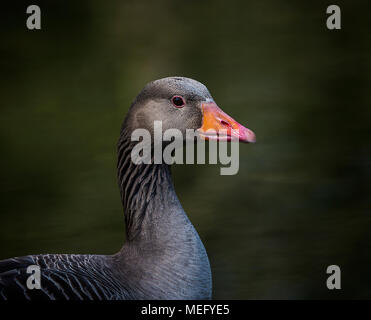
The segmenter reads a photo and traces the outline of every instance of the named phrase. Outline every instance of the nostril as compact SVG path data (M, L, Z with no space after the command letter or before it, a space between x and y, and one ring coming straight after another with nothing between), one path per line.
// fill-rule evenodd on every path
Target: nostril
M227 121L221 120L220 119L220 123L224 126L231 127L231 126Z

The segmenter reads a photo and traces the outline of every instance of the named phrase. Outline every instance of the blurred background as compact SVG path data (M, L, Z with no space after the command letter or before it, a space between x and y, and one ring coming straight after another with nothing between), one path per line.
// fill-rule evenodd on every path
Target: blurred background
M121 124L131 102L146 83L152 80L173 75L192 77L205 84L221 108L241 123L255 131L258 141L256 145L240 145L240 170L236 176L220 176L218 165L179 165L173 168L176 190L184 208L202 238L210 258L213 275L213 297L217 299L300 299L371 298L371 119L370 97L371 73L371 6L365 1L335 1L342 11L342 30L329 31L326 27L326 7L332 3L325 1L189 1L54 1L10 2L1 9L1 28L0 191L0 259L38 253L85 253L114 254L124 242L124 222L116 176L116 145ZM42 30L32 32L26 28L26 7L31 4L40 5ZM326 268L333 264L339 265L342 272L342 290L328 290Z

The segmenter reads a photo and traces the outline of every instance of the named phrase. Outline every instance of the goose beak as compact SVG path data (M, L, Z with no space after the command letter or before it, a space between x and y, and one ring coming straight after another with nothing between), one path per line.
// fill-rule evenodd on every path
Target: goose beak
M201 138L205 140L232 141L237 141L247 143L256 143L256 137L254 132L240 124L231 117L225 113L219 108L215 102L206 102L201 105L203 116L203 120L202 127L198 131Z

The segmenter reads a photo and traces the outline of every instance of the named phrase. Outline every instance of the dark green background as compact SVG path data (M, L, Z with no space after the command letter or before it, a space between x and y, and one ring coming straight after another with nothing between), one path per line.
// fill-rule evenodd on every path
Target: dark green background
M342 8L342 30L329 31L326 27L326 8L333 2L319 1L260 1L51 1L26 3L17 1L2 8L1 14L0 209L0 258L37 253L115 253L124 242L124 223L116 177L116 143L122 121L132 100L148 81L171 75L181 75L197 79L205 84L223 110L256 132L258 144L240 146L240 172L234 176L220 176L217 165L184 165L174 167L175 186L182 204L201 236L209 255L213 272L214 298L260 299L273 298L371 298L371 220L370 213L371 143L370 97L371 73L371 10L366 1L335 1ZM42 11L42 31L26 30L26 6L39 3ZM326 286L326 266L338 264L342 271L342 290L329 291Z

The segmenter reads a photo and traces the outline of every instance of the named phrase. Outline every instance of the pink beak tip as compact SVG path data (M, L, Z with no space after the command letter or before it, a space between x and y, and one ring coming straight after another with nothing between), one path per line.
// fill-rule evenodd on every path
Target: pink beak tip
M240 140L241 142L250 143L256 143L256 137L255 133L251 130L242 126L241 125L240 132Z

